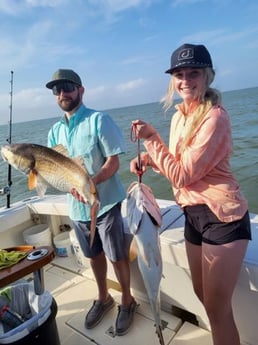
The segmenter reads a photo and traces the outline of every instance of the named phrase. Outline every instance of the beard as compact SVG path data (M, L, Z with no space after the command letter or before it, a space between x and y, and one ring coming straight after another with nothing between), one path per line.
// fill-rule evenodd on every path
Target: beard
M81 101L80 93L78 91L76 99L73 99L69 97L65 97L64 99L58 101L58 103L61 109L65 111L70 112L77 108Z

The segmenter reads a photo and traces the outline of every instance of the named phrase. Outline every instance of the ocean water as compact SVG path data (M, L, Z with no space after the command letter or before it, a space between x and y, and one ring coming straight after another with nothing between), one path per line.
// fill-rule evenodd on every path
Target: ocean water
M229 113L231 118L234 147L231 163L233 171L240 185L242 191L249 203L249 209L251 212L258 213L258 133L258 87L233 91L223 93L223 103ZM159 132L166 143L168 143L169 129L171 117L173 112L165 115L161 105L157 102L154 103L125 107L117 109L112 109L107 111L114 119L120 127L126 140L127 150L126 154L121 155L120 164L120 175L126 189L130 183L138 178L129 172L129 163L131 159L137 155L138 144L130 141L130 129L131 121L138 118L151 123ZM12 129L12 143L19 142L28 142L46 145L48 130L59 118L49 118L51 119L38 120L21 123L14 123ZM161 199L173 199L173 195L171 187L167 179L153 172L150 168L149 170L143 177L142 181L151 187L156 198ZM11 203L36 195L36 191L29 191L27 185L27 177L12 168ZM6 187L8 180L8 165L0 159L0 188ZM9 134L8 118L7 125L0 126L0 145L5 144ZM6 206L6 195L0 196L0 206ZM49 188L46 194L58 194L58 191ZM144 149L142 145L140 149Z

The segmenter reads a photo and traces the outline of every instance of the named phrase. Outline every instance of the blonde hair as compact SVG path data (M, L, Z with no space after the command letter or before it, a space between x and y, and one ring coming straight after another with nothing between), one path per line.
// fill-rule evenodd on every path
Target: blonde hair
M196 130L207 112L215 105L219 105L221 102L221 93L217 90L209 86L214 80L215 73L213 69L209 67L206 68L204 68L204 76L206 79L206 87L204 91L198 95L198 100L199 104L197 108L193 113L191 117L192 119L191 125L190 125L182 142L181 149L181 153L183 152L190 142ZM173 74L168 87L168 90L163 102L163 107L166 113L172 106L174 101L175 90Z

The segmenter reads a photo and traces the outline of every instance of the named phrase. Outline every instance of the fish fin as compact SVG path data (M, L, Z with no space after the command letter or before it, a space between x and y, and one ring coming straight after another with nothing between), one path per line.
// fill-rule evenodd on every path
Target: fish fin
M36 185L37 194L42 198L43 198L46 192L47 188L47 184L42 181L41 182L38 178L37 187Z
M37 174L34 170L30 170L28 176L28 189L31 190L35 189L37 185Z
M98 200L95 200L91 207L90 213L91 217L90 232L90 248L92 247L95 235L96 228L97 216L100 204Z
M44 196L47 189L47 184L34 170L30 170L28 177L28 189L31 190L35 189L36 187L37 193L41 198Z
M82 156L76 156L78 157L73 157L72 160L78 165L82 167L87 171L84 161Z
M72 159L75 163L82 167L87 171L86 167L84 163L84 161L82 156L74 157L70 157L68 151L66 147L61 144L55 145L57 146L52 147L52 149L61 154Z
M61 144L55 145L57 146L52 147L52 149L61 154L65 156L70 158L71 159L78 165L84 168L86 170L87 174L88 172L84 163L83 157L82 156L74 157L70 157L68 151L66 147Z
M137 258L137 252L138 254L137 245L135 238L133 238L130 245L129 252L129 261L132 262Z
M63 155L68 157L69 155L68 156L68 151L66 147L65 147L61 144L59 144L51 148L54 150Z
M84 160L82 156L76 156L78 157L73 157L72 159L74 162L75 163L83 169L85 170L86 174L90 177L89 173L85 164ZM90 185L91 189L90 187L92 194L96 189L95 185L92 180L91 182L91 177L90 180ZM94 188L93 186L94 184Z

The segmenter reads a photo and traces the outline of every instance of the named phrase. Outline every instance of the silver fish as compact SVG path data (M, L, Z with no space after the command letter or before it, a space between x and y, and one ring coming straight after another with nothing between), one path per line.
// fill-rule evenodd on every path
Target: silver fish
M51 148L35 144L27 143L16 143L18 144L3 145L1 149L1 154L4 160L16 169L28 175L28 187L30 190L36 188L39 196L43 197L49 185L56 189L63 192L69 193L74 187L80 195L91 205L91 245L92 245L95 233L97 216L100 203L96 187L94 183L79 158L77 159L72 159L66 155L66 149L61 145Z
M165 345L162 330L162 324L160 316L160 282L162 275L162 260L160 246L159 234L158 230L162 222L162 218L160 210L151 189L146 185L140 182L133 182L129 187L127 191L127 218L129 229L135 240L137 249L137 257L139 269L141 273L150 303L155 322L156 331L161 345Z

